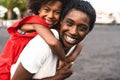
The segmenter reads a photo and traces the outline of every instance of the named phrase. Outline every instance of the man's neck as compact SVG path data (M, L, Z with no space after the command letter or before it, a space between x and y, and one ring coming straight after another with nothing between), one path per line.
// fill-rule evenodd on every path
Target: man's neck
M68 48L64 48L65 54L67 54L68 53L70 49Z

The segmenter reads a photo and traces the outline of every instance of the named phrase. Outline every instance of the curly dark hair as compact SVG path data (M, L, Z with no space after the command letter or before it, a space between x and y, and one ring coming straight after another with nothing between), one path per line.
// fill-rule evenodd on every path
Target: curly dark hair
M73 9L75 9L83 12L88 15L88 16L90 20L89 25L90 23L90 27L89 32L93 29L96 19L96 12L92 5L87 1L83 0L70 0L70 3L69 1L67 5L66 3L66 6L63 11L61 15L60 21L62 21L69 12L70 11Z
M38 11L41 7L43 5L47 4L49 1L51 4L54 3L56 1L61 1L63 4L62 8L64 8L64 5L70 0L29 0L27 4L27 9L31 11L30 12L35 14L38 15L39 14Z

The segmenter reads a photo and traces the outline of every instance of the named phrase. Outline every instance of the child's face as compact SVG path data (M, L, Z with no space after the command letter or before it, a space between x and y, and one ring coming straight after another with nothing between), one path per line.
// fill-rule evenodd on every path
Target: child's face
M73 9L69 11L63 20L62 22L61 20L60 34L60 38L66 48L70 48L74 45L78 43L84 39L87 34L89 30L89 23L90 19L89 19L88 15L81 11L74 9Z
M58 22L59 18L60 18L60 14L62 9L62 3L59 1L55 1L57 2L51 3L49 2L41 7L39 10L39 16L43 18L46 22L47 23L51 26L50 27Z

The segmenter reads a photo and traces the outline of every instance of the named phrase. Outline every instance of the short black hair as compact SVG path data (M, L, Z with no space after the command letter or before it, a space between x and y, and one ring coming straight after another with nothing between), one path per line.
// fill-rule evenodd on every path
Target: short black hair
M39 14L38 11L41 7L43 5L47 4L48 2L55 3L53 2L58 1L62 2L63 5L62 6L64 9L64 5L70 0L29 0L27 4L27 8L30 12L35 14L38 15Z
M66 4L66 6L63 11L61 15L60 21L62 21L69 12L70 11L73 9L79 10L87 14L90 20L90 24L89 22L90 26L89 32L93 29L96 19L96 12L92 5L87 1L81 0L71 0L67 3L69 4Z

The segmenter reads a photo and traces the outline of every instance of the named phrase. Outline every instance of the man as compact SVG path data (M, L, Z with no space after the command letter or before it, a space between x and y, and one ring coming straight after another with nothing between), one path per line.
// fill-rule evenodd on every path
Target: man
M68 69L68 75L61 74L57 74L59 73L59 69L57 73L56 67L58 67L59 66L57 60L58 62L58 57L54 54L52 54L52 51L47 44L40 36L37 36L31 40L25 48L21 54L19 58L17 63L19 64L14 75L13 76L12 80L36 80L34 79L41 80L63 80L70 76L71 74L71 70L70 70L71 65L69 64L68 64L61 68L62 69L66 68L66 72L65 70L66 74ZM94 9L89 2L81 0L71 0L67 6L64 10L61 16L60 23L60 29L58 34L56 30L51 30L56 38L60 40L63 46L66 53L68 52L68 54L65 54L69 56L68 58L68 62L75 60L78 55L72 54L68 51L71 50L72 52L71 48L73 49L76 45L77 44L81 42L92 29L93 29L96 17L96 14ZM41 42L41 44L37 44L40 42Z

